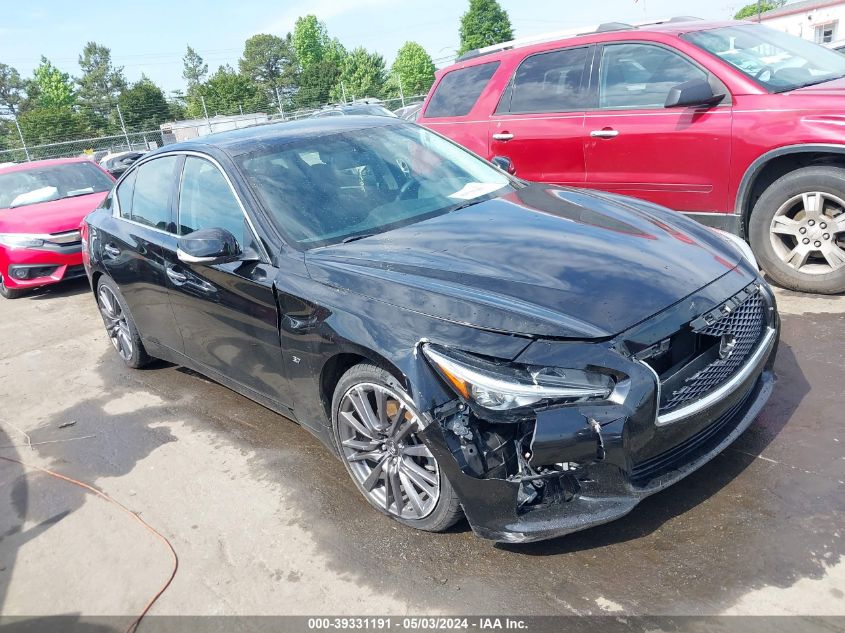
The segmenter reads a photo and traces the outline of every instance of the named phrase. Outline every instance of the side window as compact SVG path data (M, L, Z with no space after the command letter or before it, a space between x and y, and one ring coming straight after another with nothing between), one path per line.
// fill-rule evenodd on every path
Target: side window
M167 156L150 161L140 166L135 177L134 191L132 199L131 219L136 222L162 230L167 231L171 229L170 210L170 196L174 183L175 169L180 157L174 156Z
M117 188L117 196L119 209L121 217L131 219L132 202L135 180L137 173L137 169L128 175L120 184Z
M448 72L440 81L426 109L424 116L430 118L464 116L470 112L500 64L496 61Z
M588 51L587 47L571 49L533 55L524 60L516 71L513 80L509 103L506 95L496 112L527 113L560 112L583 108L586 89L584 78Z
M671 89L678 84L697 79L706 81L709 77L707 73L679 54L661 47L647 44L615 44L604 46L601 60L599 98L600 108L608 109L662 108Z
M245 220L243 212L226 179L215 165L206 160L189 155L184 163L178 209L179 234L184 235L200 229L215 228L222 228L231 232L243 248L245 233Z

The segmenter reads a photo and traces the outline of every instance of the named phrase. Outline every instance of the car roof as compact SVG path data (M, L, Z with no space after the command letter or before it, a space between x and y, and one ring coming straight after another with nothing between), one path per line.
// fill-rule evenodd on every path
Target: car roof
M0 173L6 173L30 170L45 166L60 165L64 164L88 162L93 162L91 159L82 157L74 157L70 158L50 159L19 163L0 168Z
M192 150L205 151L215 148L222 150L231 155L237 155L255 149L256 144L265 143L279 144L309 138L315 138L335 133L395 125L414 125L395 117L373 116L352 116L312 118L286 122L266 124L211 134L175 144L167 145L149 154L149 156L166 152Z

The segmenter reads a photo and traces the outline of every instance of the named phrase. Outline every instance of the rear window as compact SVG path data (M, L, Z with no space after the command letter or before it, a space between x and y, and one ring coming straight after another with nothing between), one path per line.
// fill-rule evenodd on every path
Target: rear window
M497 61L452 71L445 75L439 83L425 111L425 118L465 116L470 112L499 65Z

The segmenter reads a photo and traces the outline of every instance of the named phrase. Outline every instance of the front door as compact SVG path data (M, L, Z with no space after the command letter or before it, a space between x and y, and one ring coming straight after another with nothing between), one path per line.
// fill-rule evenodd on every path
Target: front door
M653 43L630 42L603 45L598 75L598 109L586 113L584 141L588 187L638 197L681 211L716 212L730 208L727 203L730 162L732 111L729 92L708 72L678 52ZM713 107L665 108L666 97L674 86L695 79L710 81L712 87L726 95L722 103Z
M185 343L185 353L191 359L257 393L287 406L291 405L280 345L277 308L273 288L273 281L277 272L260 253L261 248L235 192L218 166L205 158L189 155L185 159L177 201L177 221L179 236L201 229L224 228L235 236L242 249L255 255L251 260L214 265L185 263L177 260L168 266L167 275L171 291L171 303Z
M583 184L585 177L583 138L584 122L584 110L588 97L588 83L587 70L593 49L590 45L530 55L517 68L489 124L489 144L491 157L506 157L511 161L519 177L529 180L562 184Z

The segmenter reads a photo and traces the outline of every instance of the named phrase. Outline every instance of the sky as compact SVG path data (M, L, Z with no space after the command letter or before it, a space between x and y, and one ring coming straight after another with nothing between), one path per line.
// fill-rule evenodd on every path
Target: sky
M201 53L212 72L221 64L236 66L246 38L261 32L282 36L292 29L297 16L313 13L326 23L330 35L338 37L348 50L360 45L383 55L389 66L401 44L411 39L423 45L441 67L457 49L459 18L468 6L468 0L240 0L236 2L140 0L125 2L90 0L79 2L30 0L26 2L9 2L4 8L0 31L0 61L18 69L22 76L30 76L43 54L66 73L79 75L78 57L86 42L92 40L111 48L114 64L122 66L129 81L137 80L143 72L167 92L183 88L182 59L188 44ZM508 12L517 38L612 21L632 22L687 14L708 19L729 19L745 2L737 0L499 0Z

